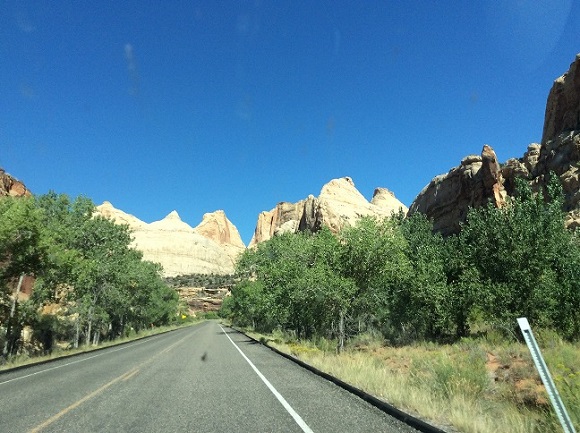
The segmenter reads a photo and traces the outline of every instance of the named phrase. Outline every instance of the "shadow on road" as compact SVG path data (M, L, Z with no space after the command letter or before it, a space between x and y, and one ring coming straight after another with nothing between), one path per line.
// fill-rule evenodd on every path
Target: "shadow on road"
M251 338L238 331L229 329L231 330L226 330L217 332L217 335L221 335L232 334L240 335L243 339L239 341L236 341L237 344L243 344L243 343L255 345L256 344L261 344L261 342Z

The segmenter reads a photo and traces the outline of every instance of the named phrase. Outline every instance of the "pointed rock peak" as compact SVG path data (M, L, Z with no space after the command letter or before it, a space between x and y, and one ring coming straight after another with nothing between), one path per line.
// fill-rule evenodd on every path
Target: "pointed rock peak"
M161 220L153 222L148 225L148 228L153 230L172 231L178 231L193 232L193 228L185 222L181 220L178 213L174 210Z
M381 208L390 212L397 212L401 211L405 213L408 211L408 208L401 202L397 199L393 192L387 189L388 188L377 187L374 192L373 197L371 200L371 204Z
M110 201L104 201L100 206L96 206L95 213L109 219L111 219L119 223L128 224L132 228L136 228L145 225L145 223L132 215L114 207Z
M356 188L352 178L348 177L341 177L343 178L334 179L323 186L320 194L320 198L333 199L341 201L363 203L369 203L360 192Z
M222 210L216 210L216 211L209 213L205 213L203 216L203 220L220 219L224 220L223 219L227 220L227 218L224 211Z
M181 221L181 219L179 215L176 210L172 210L164 219L165 220L170 220Z
M373 201L377 196L377 198L382 197L394 197L394 193L386 188L378 187L374 190L373 197Z
M221 245L227 245L234 246L238 248L245 249L245 245L242 240L236 227L227 217L223 210L217 210L213 212L204 214L202 221L194 230L205 237Z
M350 187L355 188L355 186L354 182L351 177L346 176L341 178L333 179L329 182L323 186L323 189L329 187L327 188L334 187Z
M114 206L111 202L107 201L102 201L104 202L100 205L95 207L102 213L105 212L122 212L114 207Z

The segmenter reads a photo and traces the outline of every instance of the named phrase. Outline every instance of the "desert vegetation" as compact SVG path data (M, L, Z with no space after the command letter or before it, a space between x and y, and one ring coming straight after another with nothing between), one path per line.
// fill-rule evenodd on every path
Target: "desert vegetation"
M563 194L558 179L554 175L545 189L535 195L525 182L518 182L516 194L503 209L490 206L471 210L460 234L444 238L433 231L430 222L418 213L407 219L398 214L387 220L361 219L358 224L335 235L325 228L316 233L303 233L278 236L244 253L238 264L241 281L232 288L233 296L224 300L221 315L236 324L261 333L282 335L277 340L299 356L319 362L332 372L341 363L362 358L366 361L355 361L352 370L369 374L372 369L389 376L379 382L405 380L405 389L417 389L420 402L410 408L429 417L433 399L446 404L453 400L474 406L463 421L447 416L440 423L449 423L464 431L551 431L554 422L548 402L517 328L516 317L526 317L541 336L568 407L580 407L578 369L580 326L580 240L577 233L564 229ZM502 429L493 426L504 403L512 428ZM398 402L389 392L370 389L381 397ZM379 379L367 376L365 388ZM461 407L449 412L462 413L468 409ZM575 423L580 422L579 413L573 412ZM497 404L497 411L486 406Z
M39 353L51 351L55 342L62 346L78 347L83 344L97 344L101 338L111 340L152 326L166 325L175 319L178 308L177 294L163 282L159 265L143 260L141 253L130 247L131 235L128 227L94 215L94 205L89 199L81 197L71 200L68 196L51 193L42 196L13 198L4 196L0 201L0 314L1 331L0 338L4 360L22 352ZM34 288L27 301L18 300L24 275L35 277ZM29 338L24 342L22 329L28 329Z

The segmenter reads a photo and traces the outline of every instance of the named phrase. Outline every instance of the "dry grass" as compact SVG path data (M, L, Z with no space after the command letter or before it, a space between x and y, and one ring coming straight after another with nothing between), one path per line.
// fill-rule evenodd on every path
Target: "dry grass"
M520 433L560 431L560 427L554 415L544 388L538 376L526 346L518 343L492 344L485 340L467 340L451 345L420 344L402 347L388 347L369 339L363 342L354 342L341 354L335 353L332 342L305 342L287 341L279 335L265 336L256 335L278 349L295 356L315 367L370 393L399 408L426 420L446 430L473 433L509 432ZM576 428L580 428L580 346L551 340L552 344L543 347L543 353Z
M91 345L83 345L75 349L58 348L54 350L50 354L41 356L31 356L27 354L21 354L11 357L4 363L0 357L0 371L31 364L57 359L66 356L93 351L101 348L113 346L164 332L186 326L190 326L196 322L191 322L184 325L166 326L143 330L137 334L133 334L127 337L121 338L111 341L102 342L95 346Z

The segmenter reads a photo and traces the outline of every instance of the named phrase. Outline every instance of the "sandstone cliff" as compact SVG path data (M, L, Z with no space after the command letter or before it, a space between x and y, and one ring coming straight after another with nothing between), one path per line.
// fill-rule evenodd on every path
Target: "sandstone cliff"
M580 54L577 54L575 60L570 66L569 70L561 76L555 80L549 94L546 107L542 141L544 143L555 138L563 132L575 130L580 130Z
M338 232L347 225L352 225L363 216L387 217L400 210L407 212L406 206L394 197L393 193L383 188L376 189L371 203L357 190L351 178L345 177L332 180L323 187L318 198L311 195L307 198L296 203L282 202L270 211L264 211L259 214L254 235L250 243L250 247L267 240L273 236L288 232L306 231L304 230L316 231L325 226L329 227L334 233Z
M494 153L490 146L484 146L481 156L469 156L463 159L460 165L451 169L448 173L435 177L419 194L410 207L409 216L415 212L422 212L433 221L435 229L444 234L459 232L460 223L464 221L469 207L479 207L491 201L497 206L502 206L506 197L513 194L516 177L527 179L536 191L545 184L548 173L553 172L558 175L562 183L565 195L565 206L568 213L566 226L571 228L580 227L580 53L566 73L556 80L549 94L546 107L542 144L531 143L522 158L509 158L501 168Z
M194 228L195 232L213 241L222 247L226 252L228 256L235 260L246 248L236 227L227 217L223 210L218 210L214 212L204 214L202 221L199 225Z
M0 168L0 196L11 196L16 197L27 196L31 196L30 192L23 183L19 181L10 175L6 173L4 169Z
M106 218L112 219L116 222L122 224L126 224L132 229L146 226L146 223L131 215L120 210L115 208L110 202L106 201L98 207L97 205L97 210L100 215Z
M481 155L471 155L464 158L459 166L453 168L446 174L437 176L421 191L412 204L407 215L419 212L426 214L433 222L435 230L447 235L459 232L461 222L465 221L469 207L478 207L492 200L496 206L503 206L506 195L499 163L492 148L484 145Z
M237 230L232 224L228 229L235 245L225 243L221 245L200 233L186 223L182 221L176 211L172 211L164 219L148 224L129 214L114 208L110 203L106 202L97 207L97 213L121 223L128 224L133 231L133 246L144 254L144 259L159 263L163 266L163 273L166 277L171 276L201 273L230 274L234 272L235 259L242 249L236 241ZM205 227L211 227L212 223L206 223ZM227 220L224 213L223 218Z

